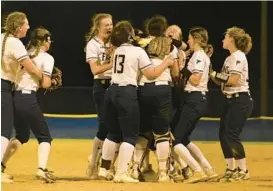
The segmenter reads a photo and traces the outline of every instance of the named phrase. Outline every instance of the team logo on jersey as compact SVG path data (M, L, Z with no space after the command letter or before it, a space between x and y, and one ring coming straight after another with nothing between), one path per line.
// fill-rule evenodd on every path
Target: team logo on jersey
M236 66L237 65L241 63L238 59L236 62Z
M201 60L197 60L196 63L197 64L201 62Z

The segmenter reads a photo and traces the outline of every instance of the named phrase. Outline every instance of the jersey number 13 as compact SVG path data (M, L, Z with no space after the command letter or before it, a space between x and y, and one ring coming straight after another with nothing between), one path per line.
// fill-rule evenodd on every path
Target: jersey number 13
M123 73L124 68L125 56L126 55L115 55L114 68L114 73Z

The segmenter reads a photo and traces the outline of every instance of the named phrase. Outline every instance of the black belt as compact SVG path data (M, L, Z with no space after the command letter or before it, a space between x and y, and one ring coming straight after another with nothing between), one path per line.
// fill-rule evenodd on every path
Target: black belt
M224 94L225 98L229 99L233 98L237 98L243 95L249 95L250 97L250 93L248 92L237 92L239 93L228 94Z
M151 85L156 86L158 86L161 85L159 86L164 85L171 85L171 82L169 81L157 81L155 82L151 82L139 83L139 86Z
M185 90L184 92L189 94L194 93L199 93L203 95L206 95L208 93L205 91L189 91Z
M98 81L102 84L110 84L111 80L112 79L95 79L95 81Z
M127 86L132 87L136 88L137 86L131 84L123 85L118 84L114 83L110 85L114 86L125 87L129 87Z
M32 90L16 90L15 93L24 94L36 94L36 91Z

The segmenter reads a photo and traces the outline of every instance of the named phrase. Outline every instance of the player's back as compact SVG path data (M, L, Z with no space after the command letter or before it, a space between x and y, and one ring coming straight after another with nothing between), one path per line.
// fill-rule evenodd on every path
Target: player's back
M115 51L113 59L112 78L112 84L117 84L121 86L132 85L137 86L137 78L139 73L141 69L143 69L152 65L151 61L148 57L146 53L142 48L134 46L130 44L125 43L118 47Z

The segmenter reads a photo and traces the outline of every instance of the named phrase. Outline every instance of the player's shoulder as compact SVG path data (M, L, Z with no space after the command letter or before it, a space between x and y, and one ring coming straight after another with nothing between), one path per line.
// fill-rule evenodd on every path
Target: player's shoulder
M100 46L100 43L94 38L91 39L91 40L87 42L87 47L96 47Z
M54 57L48 53L47 52L43 52L45 58L49 61L54 62Z
M239 50L235 52L231 55L237 60L245 60L246 58L246 57L245 53Z
M8 41L9 45L14 46L18 46L25 47L21 40L13 36L9 35L7 38L7 43ZM1 36L1 40L3 41L5 34L6 33L2 33Z
M192 57L195 59L202 59L202 60L206 58L207 56L203 49L202 49L198 51L196 51L194 52Z
M54 57L48 53L44 51L40 51L37 57L41 58L43 61L49 62L53 62L54 64Z

